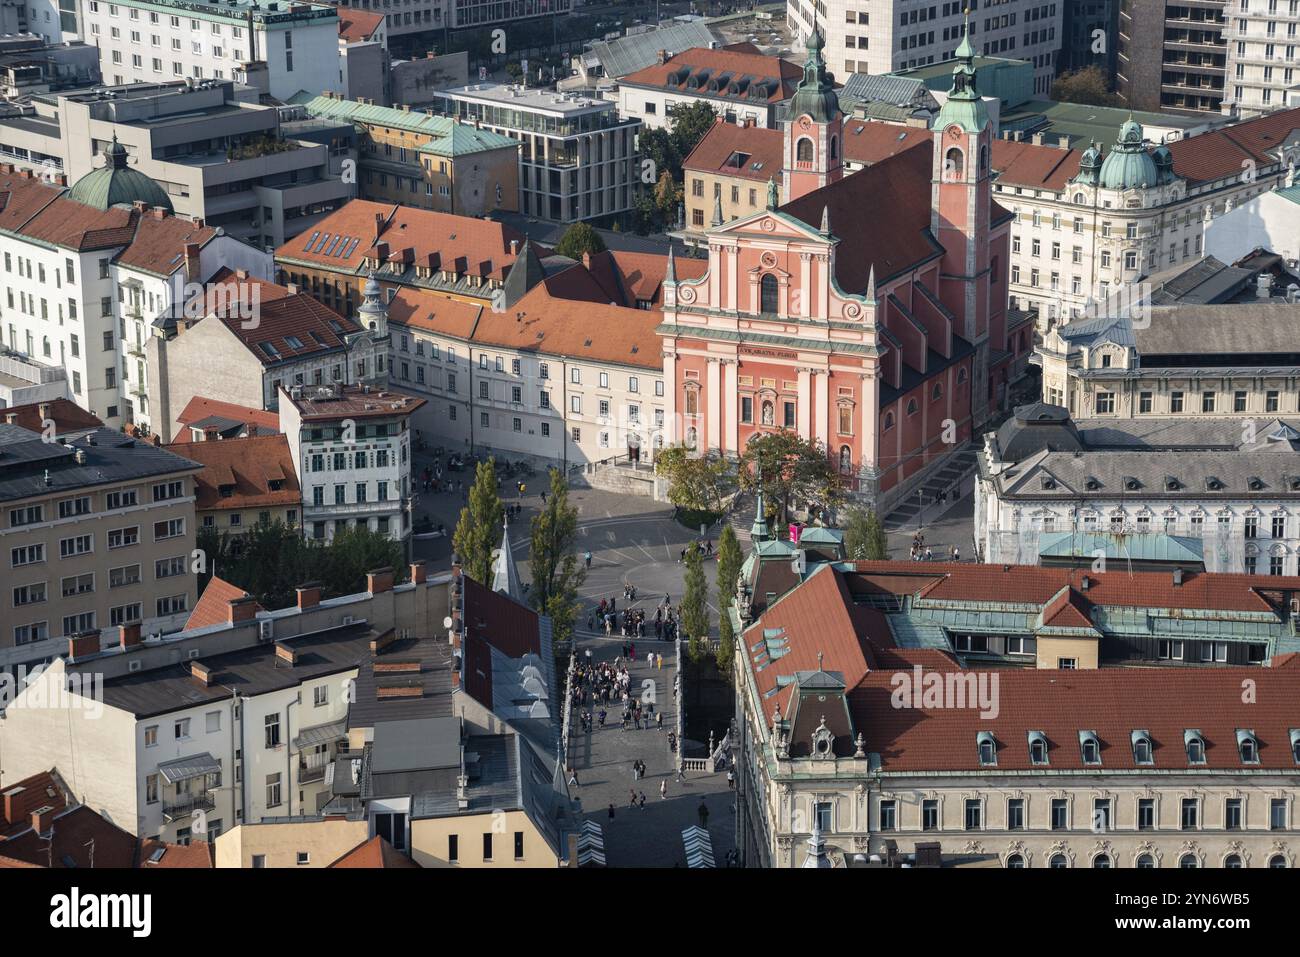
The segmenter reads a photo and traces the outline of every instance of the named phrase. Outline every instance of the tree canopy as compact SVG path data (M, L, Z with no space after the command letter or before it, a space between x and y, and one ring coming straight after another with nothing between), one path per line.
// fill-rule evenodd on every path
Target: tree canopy
M722 457L715 455L696 456L684 445L665 446L656 453L655 472L669 482L668 495L669 501L683 509L720 513L724 510L723 498L732 481L731 469Z
M585 572L577 558L577 509L569 503L567 484L560 470L550 469L550 492L545 507L532 519L529 561L533 580L531 599L536 609L551 618L553 635L556 641L566 641L571 637L579 606L577 589L585 579Z
M815 439L804 439L790 429L757 434L750 440L742 457L741 486L748 491L757 490L760 473L763 492L771 505L776 505L781 524L789 522L791 506L800 504L813 508L833 508L845 499L843 483L823 444Z
M576 222L568 227L555 248L555 253L581 262L584 253L596 254L606 250L606 246L599 234L591 225L585 222Z
M1117 107L1123 105L1122 97L1110 92L1107 75L1099 65L1092 65L1076 71L1063 73L1056 79L1051 88L1050 98L1059 102L1067 102L1091 105Z
M884 560L888 558L888 541L882 525L876 513L872 510L854 508L848 511L844 525L845 536L844 540L846 556L851 560Z
M482 584L490 586L492 573L492 554L500 539L503 527L504 509L498 492L494 458L477 463L475 481L469 490L468 503L461 511L459 521L453 536L453 547L467 575Z

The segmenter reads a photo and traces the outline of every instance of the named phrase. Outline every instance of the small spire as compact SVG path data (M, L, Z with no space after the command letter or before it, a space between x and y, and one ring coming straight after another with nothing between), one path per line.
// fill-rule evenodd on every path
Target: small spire
M762 470L760 464L757 474L756 509L755 518L751 530L751 540L755 543L765 541L770 537L765 512L765 502L762 484Z
M673 247L670 244L664 282L669 283L675 282L675 264Z
M819 651L817 654L818 666L818 671L821 672L823 671L823 659L824 657L823 652Z
M874 273L874 264L871 264L869 271L868 283L866 291L866 298L874 303L876 295L876 283Z
M524 599L518 571L513 555L508 534L508 519L503 521L503 533L499 557L493 575L492 588L494 592L501 593L518 602L523 603Z
M829 209L828 205L824 205L820 231L822 235L827 236L831 234L829 219Z

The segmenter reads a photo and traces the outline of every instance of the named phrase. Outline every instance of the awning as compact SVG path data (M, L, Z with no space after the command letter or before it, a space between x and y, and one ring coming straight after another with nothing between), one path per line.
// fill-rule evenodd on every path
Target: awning
M316 726L304 729L293 741L294 750L300 751L310 747L334 742L341 738L346 737L347 723L345 719L335 722Z
M159 764L158 769L167 783L172 784L185 780L209 774L218 774L221 769L219 764L210 753L205 752Z

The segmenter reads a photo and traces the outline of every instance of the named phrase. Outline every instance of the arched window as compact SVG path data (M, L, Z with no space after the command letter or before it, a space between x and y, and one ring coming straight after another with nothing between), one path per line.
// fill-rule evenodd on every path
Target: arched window
M892 411L885 414L884 419L883 431L890 431L894 426L894 415Z
M1286 869L1288 865L1286 858L1280 854L1275 854L1268 860L1268 867L1272 869Z
M1093 869L1108 869L1112 867L1112 862L1110 857L1103 853L1097 855L1093 858L1092 865Z
M967 378L967 369L963 367L964 368L959 369L957 379L957 384L962 384L966 382Z
M915 399L909 399L906 409L908 416L915 415L918 409L917 403Z
M1155 862L1153 857L1149 854L1142 854L1137 858L1135 866L1139 869L1155 869Z
M1049 866L1050 868L1061 869L1068 868L1069 865L1067 857L1063 854L1056 854L1050 859Z
M1184 855L1180 858L1179 867L1182 869L1196 869L1200 866L1197 857L1193 854L1189 853Z
M842 474L850 474L852 470L852 452L849 446L845 445L840 448L839 467Z
M987 171L989 166L989 149L987 145L981 146L980 155L980 168L981 172Z
M805 137L798 140L796 146L796 160L799 162L806 162L811 163L813 160L813 143L811 139Z
M830 138L829 151L829 157L831 161L836 161L838 158L838 141L837 137L833 136Z
M961 179L964 174L964 154L961 149L954 147L949 149L945 155L945 171L949 179L956 180Z
M1073 201L1075 204L1082 205L1086 202L1085 194L1082 192L1078 192L1074 194Z
M1225 858L1223 866L1226 868L1237 869L1244 867L1243 862L1241 857L1235 853Z
M1022 869L1026 867L1025 860L1023 856L1019 854L1012 854L1007 857L1005 867L1013 869Z
M939 383L935 383L932 390L932 401L938 401L942 396L942 385Z
M779 284L776 276L770 272L762 276L760 283L760 313L775 315L779 310Z

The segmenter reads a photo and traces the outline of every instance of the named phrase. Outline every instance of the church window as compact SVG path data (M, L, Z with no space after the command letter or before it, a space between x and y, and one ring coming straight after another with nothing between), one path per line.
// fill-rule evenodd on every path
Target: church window
M760 311L765 314L778 314L778 280L774 274L769 273L762 276L760 283Z
M803 162L811 163L813 160L813 144L811 139L805 137L798 140L796 147L796 161Z

